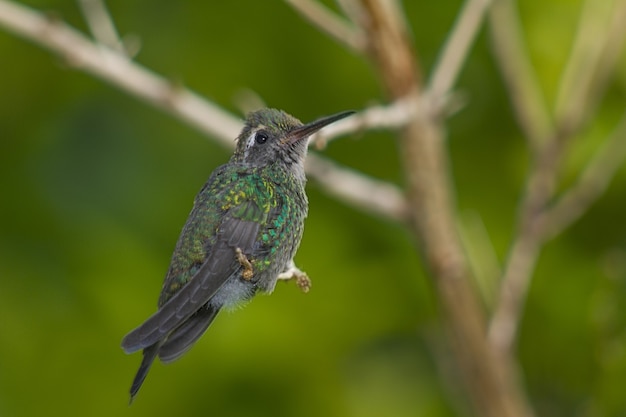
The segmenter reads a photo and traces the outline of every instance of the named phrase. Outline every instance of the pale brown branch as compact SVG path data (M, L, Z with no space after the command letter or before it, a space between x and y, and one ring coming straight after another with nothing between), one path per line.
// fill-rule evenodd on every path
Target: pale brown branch
M611 7L611 1L598 2L593 0L585 0L583 3L573 44L569 57L560 79L558 91L556 97L555 112L557 120L564 120L568 114L576 114L580 111L573 111L571 107L579 107L584 104L578 102L582 91L586 90L585 86L589 84L601 51L599 46L603 44L608 32L607 27L608 14Z
M529 174L519 216L517 232L512 243L501 280L499 293L489 327L489 339L493 346L504 354L510 353L517 335L517 331L528 289L544 238L543 234L537 223L537 217L546 206L554 193L562 150L563 141L557 140L551 140L539 150Z
M461 213L458 228L473 276L481 293L484 303L489 307L493 306L495 299L495 291L498 287L498 283L501 276L501 265L494 246L487 229L479 213L471 210L468 210Z
M506 261L494 310L490 321L488 335L490 343L503 354L509 354L517 333L517 328L533 270L538 258L542 240L534 222L536 214L542 210L554 192L558 165L563 147L563 141L557 139L554 128L523 41L519 18L514 0L500 0L492 6L490 13L491 39L496 58L508 89L518 121L528 140L534 159L527 182L524 196L518 218L518 227Z
M520 229L512 246L501 282L498 300L489 328L489 339L496 348L503 351L510 351L516 339L526 297L534 269L543 243L559 234L585 213L589 208L605 191L611 180L626 158L626 115L616 131L588 164L575 185L564 193L552 206L546 204L553 194L555 187L547 185L556 178L556 164L546 168L537 167L531 175L530 183L537 185L528 187Z
M624 32L626 25L626 0L615 0L612 7L609 1L600 4L592 0L587 0L581 12L579 27L573 49L564 72L557 97L556 112L557 127L561 132L560 137L571 137L583 126L597 108L599 100L606 88L611 75L614 71L618 58L622 52L625 39Z
M406 27L406 22L403 17L400 5L394 0L379 1L361 0L354 2L353 6L355 18L362 19L356 23L365 31L369 55L379 71L382 75L381 80L389 95L394 100L401 99L412 96L417 100L419 96L417 90L421 90L421 73ZM392 22L399 26L394 30L388 26Z
M478 415L489 417L507 417L532 415L518 384L510 360L492 349L486 338L485 318L470 279L467 265L456 229L454 201L443 130L437 119L426 113L420 113L400 131L401 155L407 180L410 223L413 233L422 244L425 261L432 273L435 287L444 311L456 361L461 377ZM369 55L391 100L410 97L418 101L422 85L419 76L419 68L398 3L394 1L360 0L361 10L353 14L362 18L360 24L368 37Z
M360 53L364 51L365 47L365 40L363 35L359 29L353 26L347 21L341 18L316 0L284 0L290 5L300 14L324 33L328 35L351 50Z
M218 107L208 102L194 92L174 85L165 79L130 60L125 56L110 49L101 47L87 38L81 33L64 23L50 18L25 6L4 0L0 0L0 26L4 26L9 31L51 51L66 59L68 64L105 81L132 95L145 101L185 121L190 125L229 146L237 135L241 127L241 121Z
M414 94L399 98L388 105L372 106L366 108L352 116L332 124L313 136L310 141L318 148L322 148L329 142L341 136L375 130L400 130L408 125L416 118L421 119L436 116L447 116L462 107L464 103L460 100L455 100L455 95L436 102L426 95L419 95Z
M336 2L345 15L349 18L349 20L355 24L360 27L364 16L363 11L360 4L359 5L359 0L336 0Z
M626 114L617 129L596 154L583 171L575 185L565 191L555 203L544 211L538 219L540 229L545 236L546 240L555 237L577 220L588 210L591 205L603 195L619 168L623 165L626 158Z
M331 195L360 210L401 222L406 222L408 215L408 205L402 192L398 187L386 182L367 177L359 172L341 166L317 154L309 154L306 161L307 172Z
M103 0L79 0L78 3L84 16L93 37L100 44L106 46L121 53L125 53L125 49L123 43L119 37L112 18Z
M492 48L506 84L516 117L532 148L536 150L544 146L554 131L552 120L547 108L545 100L528 56L524 43L515 1L511 0L498 0L491 6L489 15L490 33Z
M431 98L438 102L447 96L454 85L469 52L471 46L482 25L487 10L491 3L491 0L466 0L466 1L443 48L440 56L430 79L427 92Z
M515 343L526 297L536 263L542 246L546 239L568 225L586 209L591 201L570 206L567 198L564 212L558 213L564 217L556 220L556 226L552 227L543 215L549 212L549 203L554 197L559 171L560 163L571 139L596 107L617 59L624 41L623 26L626 21L626 1L619 0L606 36L601 37L600 45L593 43L600 53L590 53L595 62L587 63L582 71L577 71L570 87L579 91L567 92L568 99L563 108L555 131L540 142L541 146L534 148L535 154L519 216L518 231L510 250L501 282L499 295L489 328L489 338L496 348L503 351L510 351ZM572 54L582 54L580 46L573 50ZM499 5L507 4L509 0L502 0ZM535 129L527 129L527 134L531 134ZM576 61L580 58L570 58L570 62Z
M429 111L427 107L428 103L409 97L410 98L399 99L389 105L377 106L372 106L367 108L348 118L341 120L326 127L311 138L311 143L314 143L318 148L322 148L329 142L338 137L370 130L396 130L401 128L407 124L420 113L424 113Z
M506 268L501 281L496 307L491 319L488 334L490 342L495 348L504 353L510 352L516 337L520 318L528 290L530 280L538 258L541 244L541 240L536 231L520 232L512 245L506 264Z

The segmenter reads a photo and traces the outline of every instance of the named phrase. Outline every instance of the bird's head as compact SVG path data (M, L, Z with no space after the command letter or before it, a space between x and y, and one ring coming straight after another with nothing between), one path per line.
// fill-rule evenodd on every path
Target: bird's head
M302 168L307 149L308 137L322 128L336 121L346 117L355 112L349 111L322 118L304 125L296 118L280 110L267 108L250 113L247 117L244 128L237 139L236 151L233 158L237 161L253 166L265 166L276 163L283 163L286 167Z

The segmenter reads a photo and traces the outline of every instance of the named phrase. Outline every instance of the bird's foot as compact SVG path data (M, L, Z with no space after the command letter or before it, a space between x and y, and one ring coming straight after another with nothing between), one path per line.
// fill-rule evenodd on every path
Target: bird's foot
M289 268L285 271L278 275L278 280L295 280L297 286L305 293L309 292L311 285L311 281L306 273L302 271L298 268L292 263Z
M240 248L236 248L236 255L238 262L243 266L242 278L248 281L251 280L254 274L253 268L251 263L243 252Z

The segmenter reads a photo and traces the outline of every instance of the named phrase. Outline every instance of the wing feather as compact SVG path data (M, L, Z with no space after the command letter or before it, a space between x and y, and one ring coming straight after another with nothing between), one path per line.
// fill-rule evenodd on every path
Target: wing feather
M155 313L141 325L123 338L122 347L127 354L149 347L164 338L177 327L197 311L210 300L232 274L223 274L224 269L234 270L237 266L233 249L228 246L222 241L205 262L186 286L173 296Z
M244 193L245 197L229 205L217 229L217 240L211 247L204 261L189 282L173 295L150 317L141 325L126 335L122 341L122 347L126 353L131 353L151 346L165 338L195 313L215 295L228 279L235 275L242 268L236 257L236 248L247 254L252 253L259 234L260 226L267 222L269 198L274 194L269 188L266 193L251 192L248 185L248 192ZM261 181L262 185L268 186L267 182ZM257 184L253 188L258 189Z

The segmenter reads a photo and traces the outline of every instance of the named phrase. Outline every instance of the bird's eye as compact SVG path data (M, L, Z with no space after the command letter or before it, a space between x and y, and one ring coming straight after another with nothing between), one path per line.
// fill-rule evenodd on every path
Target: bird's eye
M263 144L268 140L268 136L267 133L263 132L257 132L255 136L255 140L257 144Z

